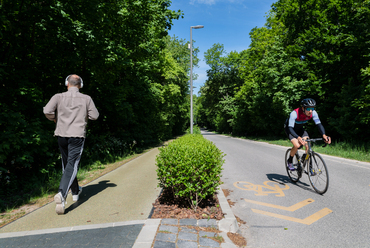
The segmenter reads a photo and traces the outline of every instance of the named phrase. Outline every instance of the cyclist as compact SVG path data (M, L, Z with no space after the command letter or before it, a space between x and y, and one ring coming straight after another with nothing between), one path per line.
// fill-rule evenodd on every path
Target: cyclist
M325 134L325 130L323 126L320 121L318 114L315 110L316 104L315 100L311 98L306 98L301 101L301 107L293 110L290 114L289 118L286 121L284 127L287 135L294 147L291 149L290 156L287 161L288 166L290 171L294 171L295 169L293 165L293 158L298 150L301 146L305 145L306 149L306 155L308 151L308 147L305 140L309 138L307 131L304 128L304 124L306 124L309 120L313 119L319 130L323 138L325 143L330 144L331 142L331 138Z

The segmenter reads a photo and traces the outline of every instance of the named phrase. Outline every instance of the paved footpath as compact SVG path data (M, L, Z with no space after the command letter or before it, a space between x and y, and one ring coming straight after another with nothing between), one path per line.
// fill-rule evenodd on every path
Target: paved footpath
M226 233L219 230L219 222L214 219L204 219L200 220L192 219L162 219L156 234L153 244L153 248L176 248L176 247L180 248L213 247L236 247L228 237ZM223 240L224 241L221 245L218 241Z
M226 231L236 232L238 229L236 220L221 189L219 192L219 199L222 210L226 214L226 218L220 221L213 220L175 219L151 219L152 206L159 194L161 189L157 187L158 183L156 173L155 159L159 151L155 148L128 162L111 172L82 187L83 191L78 202L73 202L70 193L67 198L66 210L64 215L56 215L54 202L48 204L5 226L0 229L0 248L15 247L106 247L112 248L117 247L151 248L180 247L237 247L227 238ZM222 236L226 242L220 244L208 237ZM208 233L201 230L200 227L214 227L206 229Z

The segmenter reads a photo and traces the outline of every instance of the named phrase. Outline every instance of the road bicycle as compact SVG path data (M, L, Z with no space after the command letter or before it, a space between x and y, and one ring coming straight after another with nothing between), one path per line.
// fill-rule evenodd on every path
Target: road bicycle
M324 194L327 190L329 185L329 176L328 172L327 167L323 158L317 153L313 151L311 143L316 141L323 140L323 138L318 138L314 139L306 139L308 146L308 153L300 156L298 150L293 159L293 165L296 170L290 170L288 166L287 161L290 155L291 147L286 151L285 158L285 165L288 175L292 182L297 183L302 176L303 172L307 174L311 185L316 192L320 194ZM322 147L324 147L328 144L326 144Z

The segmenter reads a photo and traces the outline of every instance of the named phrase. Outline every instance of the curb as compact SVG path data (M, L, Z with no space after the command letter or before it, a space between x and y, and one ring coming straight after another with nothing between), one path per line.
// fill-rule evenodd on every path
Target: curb
M219 229L220 231L236 233L239 230L238 223L231 209L223 192L220 185L217 193L220 205L222 211L226 216L225 218L219 221Z
M220 186L219 186L217 191L217 195L220 205L222 211L226 217L218 222L218 226L220 231L225 232L220 235L225 239L225 243L221 244L221 248L227 248L236 247L230 239L228 238L227 233L228 232L236 233L239 229L237 221L232 211L222 190ZM150 248L152 245L156 235L157 231L162 219L147 219L134 244L132 248Z
M33 235L50 234L58 233L63 232L79 231L84 230L88 230L100 228L104 228L115 227L132 225L139 224L145 224L145 220L133 220L135 221L116 222L112 223L108 223L91 225L84 225L78 226L64 227L58 228L42 229L38 230L26 231L14 232L0 233L0 239L5 238L12 238L29 236Z
M144 224L144 225L137 238L133 246L133 248L150 248L155 238L158 228L159 224L160 226L161 219L147 219Z

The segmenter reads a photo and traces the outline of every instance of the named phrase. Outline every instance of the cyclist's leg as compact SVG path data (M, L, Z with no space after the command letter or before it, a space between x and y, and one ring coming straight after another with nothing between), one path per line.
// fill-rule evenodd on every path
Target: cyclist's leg
M297 139L292 136L292 139L290 140L293 145L293 146L290 153L290 157L293 158L297 151L301 146L298 141L298 139Z
M300 145L297 139L291 134L290 133L287 125L285 125L284 128L284 130L288 138L291 142L293 146L290 152L290 157L288 159L288 163L292 163L293 158L300 146ZM295 131L297 131L296 129Z
M290 140L293 145L292 149L290 149L290 152L287 161L287 163L289 170L294 171L295 169L293 165L293 160L296 153L300 146L298 140L291 135L289 135L291 140Z
M301 145L298 140L298 139L293 136L294 135L289 134L288 136L290 140L293 145L293 146L290 153L290 158L288 159L293 159L294 155L296 154L298 150L301 146ZM296 134L300 136L301 137L303 137L304 133L304 130L302 129L297 129L299 130L295 130Z

